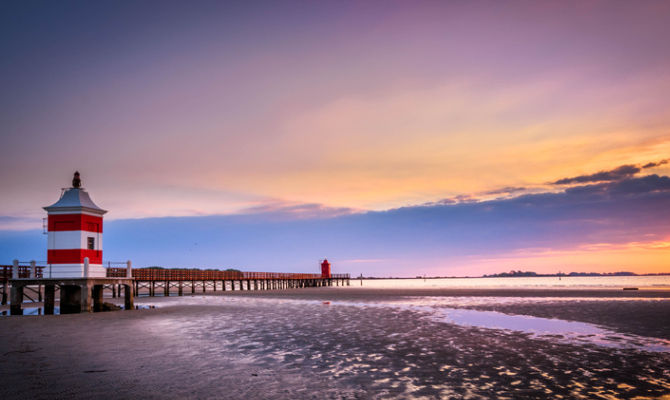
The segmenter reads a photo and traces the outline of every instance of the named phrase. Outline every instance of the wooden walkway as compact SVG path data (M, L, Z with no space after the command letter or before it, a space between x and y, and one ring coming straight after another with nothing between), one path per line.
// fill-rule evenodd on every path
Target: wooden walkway
M1 306L7 304L9 289L9 282L13 277L13 265L0 265L0 283L2 292L0 302ZM18 272L17 277L21 279L36 278L43 278L43 274L44 266L34 266L34 271L32 265L20 265L18 268ZM33 299L30 295L26 294L26 297L35 302L42 302L42 285L38 285L36 289L32 288L32 293L35 298Z
M132 283L134 295L163 296L202 293L209 291L266 290L281 290L311 287L342 286L350 286L350 274L332 274L326 277L319 274L295 273L253 272L189 269L132 268ZM46 267L34 265L18 265L18 278L31 280L30 286L22 285L25 289L25 297L34 302L43 302L43 286L41 282ZM0 279L2 294L1 305L7 304L9 289L13 275L13 265L2 265L0 269ZM127 268L107 268L107 278L126 278ZM111 290L113 297L120 297L122 292L122 284L105 284L103 289Z
M331 286L350 285L350 274L332 274L327 278L320 274L290 273L252 272L209 270L187 269L165 269L143 268L132 270L136 295L145 294L150 296L175 294L181 296L184 292L191 293L212 291L259 290L276 290ZM108 268L107 277L124 277L127 272L126 268Z

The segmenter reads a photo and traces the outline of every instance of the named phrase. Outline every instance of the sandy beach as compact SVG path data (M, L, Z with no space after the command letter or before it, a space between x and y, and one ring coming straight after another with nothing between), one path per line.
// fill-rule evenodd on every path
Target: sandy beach
M71 315L0 317L0 397L5 399L24 398L255 398L277 399L368 398L657 398L670 396L670 293L666 291L642 291L631 293L609 290L586 291L480 290L392 290L349 288L317 288L279 292L243 292L163 298L138 298L136 304L156 306L152 309ZM501 329L462 320L475 315L487 321L506 316L525 322L531 328ZM565 326L588 330L575 334L568 332L532 332L534 323L577 321Z

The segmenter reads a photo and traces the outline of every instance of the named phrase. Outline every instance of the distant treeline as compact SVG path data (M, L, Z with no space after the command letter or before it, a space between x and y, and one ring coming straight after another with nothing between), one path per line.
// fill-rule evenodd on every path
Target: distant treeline
M150 269L161 269L159 270L168 269L174 270L177 269L187 269L191 270L210 271L221 271L221 269L211 268L206 269L198 268L167 268L159 266L151 266L145 268ZM241 272L240 270L231 268L229 268L222 271L235 272Z

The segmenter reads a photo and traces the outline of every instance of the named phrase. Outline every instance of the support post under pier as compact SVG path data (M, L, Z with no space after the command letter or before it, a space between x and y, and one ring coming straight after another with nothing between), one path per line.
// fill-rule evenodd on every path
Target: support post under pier
M23 285L19 285L13 282L10 293L10 313L13 315L22 315L23 313L22 306L24 294L24 289Z
M54 314L55 308L55 284L48 284L44 286L44 315L50 315Z

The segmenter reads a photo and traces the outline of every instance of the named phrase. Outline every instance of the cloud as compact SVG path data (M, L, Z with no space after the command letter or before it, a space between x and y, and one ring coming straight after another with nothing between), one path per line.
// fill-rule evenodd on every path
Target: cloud
M640 167L633 165L623 165L612 170L606 171L602 171L592 174L560 179L552 183L555 185L561 185L577 183L599 182L606 181L615 181L630 177L641 171Z
M516 249L541 248L557 250L576 248L586 243L626 243L640 241L661 240L667 237L670 218L670 177L651 175L614 182L582 185L556 193L525 194L517 197L477 202L462 202L403 207L391 210L339 215L331 218L278 218L272 209L264 209L265 213L242 216L183 217L171 219L113 221L106 225L105 246L110 258L137 260L138 265L211 265L236 266L250 270L280 270L310 271L319 259L326 257L340 267L345 260L388 260L380 263L362 263L364 270L343 272L362 272L379 275L413 275L416 268L438 259L448 269L449 261L465 257L493 257ZM300 213L313 209L320 210L319 206L297 206ZM197 251L188 247L196 238L199 244Z
M658 162L650 162L642 166L643 169L646 169L655 167L667 164L670 161L667 159L665 159Z
M445 198L432 202L424 203L423 206L429 206L450 205L455 204L474 203L478 201L477 197L467 194L458 195L450 198Z
M657 192L666 192L670 191L670 178L666 176L659 176L655 174L634 179L627 179L612 185L609 189L610 193L615 194L627 194L636 195Z
M428 203L424 204L429 206L432 205L444 205L457 204L458 202L456 199L452 198L443 198L445 199L441 199L435 202Z
M303 203L287 202L278 200L247 208L240 211L237 215L251 217L258 217L266 219L279 220L306 219L316 219L331 218L361 212L354 209L345 207L329 207L322 204L314 203Z
M579 196L583 198L595 196L597 198L608 197L620 195L640 195L655 192L663 192L670 191L670 179L666 176L659 176L654 174L642 177L625 179L617 182L612 182L572 187L565 190L565 193L572 195Z
M467 264L467 260L493 260L466 274L475 275L511 269L503 255L526 249L546 249L549 254L543 264L549 269L566 260L550 262L552 252L579 249L588 244L607 243L614 247L628 243L668 242L670 219L670 176L647 175L614 181L586 184L555 192L524 194L516 197L474 202L437 203L404 207L382 211L351 213L349 209L332 211L319 204L287 204L279 202L248 210L255 214L133 219L105 222L105 260L132 260L137 266L160 265L170 267L235 267L251 271L288 271L301 272L318 271L318 259L329 258L337 272L383 276L413 276L439 267L443 276ZM46 244L39 230L22 232L0 231L0 258L42 259ZM645 265L639 264L636 270L644 270ZM558 265L566 270L571 265ZM612 270L620 266L612 264Z
M579 183L604 182L611 181L617 181L632 177L643 170L656 167L667 164L670 160L668 158L657 162L650 162L640 166L638 165L623 165L608 171L600 171L594 174L582 175L574 177L563 178L551 183L554 185L563 185Z
M510 186L502 188L482 193L485 195L506 195L521 192L526 190L526 188L524 187L513 187Z

